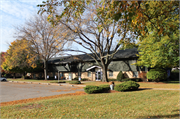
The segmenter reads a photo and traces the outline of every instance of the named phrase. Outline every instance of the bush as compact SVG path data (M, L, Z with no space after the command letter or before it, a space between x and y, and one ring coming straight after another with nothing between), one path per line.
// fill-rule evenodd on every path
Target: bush
M117 81L117 79L108 79L108 81Z
M117 81L122 81L122 80L124 77L123 73L121 72L123 71L120 71L117 76Z
M88 86L84 87L85 92L89 94L96 93L100 93L101 89L99 86L86 85Z
M126 79L122 79L122 81L130 81L141 82L143 80L140 78L124 78Z
M109 85L102 85L98 86L86 85L88 86L84 87L85 92L89 94L95 93L99 93L108 92L110 89Z
M79 81L69 81L69 84L81 84L81 82Z
M147 71L147 76L148 80L152 81L150 80L155 81L157 82L162 81L166 79L167 79L167 72L165 70L161 69L151 69L148 73Z
M175 71L171 71L170 79L174 81L179 80L179 70L173 70Z
M73 79L71 80L75 81L78 81L78 78L76 77Z
M108 85L100 85L99 87L101 88L101 92L108 92L110 90L110 86Z
M88 81L88 79L87 78L83 78L80 80L84 81Z
M57 83L66 83L66 81L60 81Z
M130 91L137 90L138 89L140 85L137 83L133 81L126 81L128 82L124 82L120 84L115 86L114 89L114 90L123 92L124 91Z

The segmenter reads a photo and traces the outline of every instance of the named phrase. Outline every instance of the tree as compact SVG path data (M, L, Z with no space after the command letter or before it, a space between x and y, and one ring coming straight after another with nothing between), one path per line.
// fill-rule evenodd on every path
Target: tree
M148 1L144 2L141 2L141 6L138 11L139 17L138 14L134 20L135 22L133 23L134 27L137 31L138 28L139 35L141 33L139 36L140 41L139 44L139 58L137 62L137 65L142 66L153 67L157 67L170 68L176 66L178 66L179 62L179 10L179 2L177 1Z
M179 44L178 40L179 32L178 33L179 27L179 2L177 1L161 1L156 0L152 1L122 1L124 2L118 1L112 1L112 3L108 3L106 4L111 4L115 3L113 8L109 7L110 8L106 11L110 13L112 17L106 17L117 20L122 19L121 15L122 17L121 7L125 7L127 10L125 11L129 16L126 17L130 17L127 24L128 24L134 34L136 34L137 38L139 42L138 44L139 48L139 60L137 61L137 65L141 66L156 67L171 67L176 66L178 65L179 57ZM126 43L122 48L125 46L125 48L134 47L134 43ZM120 5L124 3L124 6ZM112 11L116 10L116 12Z
M25 39L18 40L18 39L14 41L13 41L9 47L5 56L5 60L2 64L2 69L3 69L8 72L21 73L23 72L24 74L24 78L25 76L25 72L29 71L32 67L33 69L37 67L37 56L34 51L33 53L33 48L32 48L30 43Z
M2 69L1 65L2 65L5 60L5 56L6 52L1 52L0 55L0 78L2 74L3 75L6 71Z
M71 49L71 51L76 51L84 53L90 56L95 60L98 65L102 67L103 73L103 82L108 82L107 75L107 70L108 66L112 60L117 51L121 48L122 44L128 43L132 42L134 35L130 30L130 28L128 24L130 17L128 13L125 11L129 10L124 6L129 3L125 2L119 2L118 5L120 5L121 15L120 19L109 19L117 12L115 7L114 9L115 2L113 1L100 2L100 1L93 0L85 1L87 0L76 1L72 0L68 1L60 1L48 0L45 2L43 2L43 5L37 5L41 7L40 13L41 12L42 13L46 12L49 14L48 21L52 23L54 25L59 24L63 25L67 28L75 35L74 39L69 39L83 48L83 50L78 50ZM60 11L58 8L62 8L60 7L64 6L64 10ZM84 48L87 50L92 53L90 54L84 51ZM111 13L107 11L111 9L115 10Z
M34 49L34 53L35 51L39 58L39 59L43 61L44 63L44 72L45 80L47 80L47 68L48 70L47 62L48 60L56 55L61 52L66 45L67 41L65 41L66 37L71 37L70 32L69 32L63 27L59 25L55 26L55 27L50 24L47 20L47 16L45 15L42 16L38 15L36 16L35 16L31 19L27 21L23 27L19 27L17 28L18 32L18 36L22 38L26 38L32 45L31 45ZM65 34L62 34L63 33Z

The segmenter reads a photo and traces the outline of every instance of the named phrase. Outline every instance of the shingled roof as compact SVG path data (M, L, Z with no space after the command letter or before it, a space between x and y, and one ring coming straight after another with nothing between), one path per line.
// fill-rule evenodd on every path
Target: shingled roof
M63 64L75 62L90 62L95 60L93 58L86 54L81 54L83 55L75 55L71 56L59 57L53 58L48 61L48 63L57 64ZM138 52L137 48L131 48L133 49L120 50L114 55L113 60L122 60L130 58L138 58L137 56ZM92 53L89 54L92 55Z

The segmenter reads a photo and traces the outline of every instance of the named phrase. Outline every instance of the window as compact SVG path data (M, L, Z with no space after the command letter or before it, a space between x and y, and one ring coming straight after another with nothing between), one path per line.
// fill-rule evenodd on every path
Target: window
M113 71L109 71L109 77L113 77Z
M89 70L87 74L89 78L90 76L91 78L91 72Z

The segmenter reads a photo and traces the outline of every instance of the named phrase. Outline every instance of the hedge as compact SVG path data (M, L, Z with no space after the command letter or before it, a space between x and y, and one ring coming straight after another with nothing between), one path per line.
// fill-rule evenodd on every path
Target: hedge
M126 79L122 79L122 81L130 81L141 82L143 80L140 78L124 78Z
M89 94L98 93L108 92L110 89L109 85L102 85L98 86L88 85L85 87L84 88L85 92Z
M167 79L167 72L166 71L162 69L157 68L155 69L151 69L149 70L151 71L147 72L147 76L148 80L152 81L150 80L155 81L157 82L162 81L166 79Z
M88 81L88 79L86 78L82 78L81 81Z
M176 80L175 81L177 80L178 82L179 78L179 70L173 70L175 71L171 71L170 80L174 80L172 81Z
M115 86L114 89L114 90L123 92L124 91L130 91L137 90L138 89L140 85L134 81L126 81L128 82L124 82L120 84Z
M79 81L69 81L69 84L81 84L81 82Z
M124 79L124 73L123 75L122 71L120 71L117 76L117 81L122 81L123 77Z

